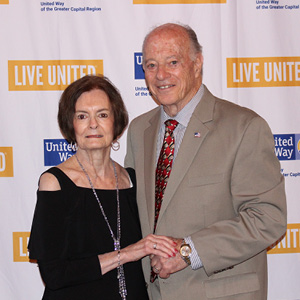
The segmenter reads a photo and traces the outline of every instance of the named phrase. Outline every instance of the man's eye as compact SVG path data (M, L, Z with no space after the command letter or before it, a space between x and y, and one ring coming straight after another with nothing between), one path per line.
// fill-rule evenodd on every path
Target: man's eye
M171 61L171 65L175 65L179 62L175 60L173 61Z
M155 64L153 63L151 63L146 66L148 67L146 68L151 69L155 67Z

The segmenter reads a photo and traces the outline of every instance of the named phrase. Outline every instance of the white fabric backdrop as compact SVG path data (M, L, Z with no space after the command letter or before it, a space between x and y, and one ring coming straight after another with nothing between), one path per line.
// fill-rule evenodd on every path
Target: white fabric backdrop
M58 100L62 90L69 82L88 73L103 73L111 79L120 90L129 112L131 119L157 105L148 95L144 81L136 71L140 66L141 44L146 33L155 25L167 22L179 22L187 24L194 28L204 49L204 82L215 95L253 109L267 120L275 136L277 154L281 161L282 171L285 176L288 207L288 227L287 236L269 252L269 300L291 300L300 299L300 203L299 199L300 189L300 86L300 0L246 0L242 1L232 0L94 0L37 1L0 0L0 218L0 243L1 247L0 266L0 299L17 300L34 300L41 299L43 284L36 264L28 262L27 244L36 198L38 176L52 164L56 164L71 154L59 131L56 120ZM126 146L126 132L121 139L121 150L112 153L114 159L123 164Z

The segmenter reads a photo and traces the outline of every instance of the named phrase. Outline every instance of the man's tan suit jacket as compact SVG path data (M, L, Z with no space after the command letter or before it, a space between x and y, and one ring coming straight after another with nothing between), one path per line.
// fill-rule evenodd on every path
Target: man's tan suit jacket
M203 300L207 299L232 300L267 300L267 266L266 249L283 235L286 229L286 204L283 177L280 172L280 164L274 153L274 139L267 123L253 111L214 97L205 86L205 92L190 120L172 170L164 196L157 227L156 234L180 238L191 236L204 267L193 271L190 266L172 275L167 279L160 279L154 284L148 284L150 295L156 295L159 287L162 300ZM156 155L157 139L160 121L160 108L158 107L132 121L128 131L125 165L135 168L137 177L137 198L143 236L152 233L154 224ZM149 283L150 261L147 256L143 261L145 279Z

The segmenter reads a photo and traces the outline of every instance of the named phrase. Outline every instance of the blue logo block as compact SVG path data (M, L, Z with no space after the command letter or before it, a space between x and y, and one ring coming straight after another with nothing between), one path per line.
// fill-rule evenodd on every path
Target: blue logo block
M297 145L295 143L295 134L284 134L280 135L274 135L275 148L275 152L279 160L295 160L296 158L296 153L297 149Z
M144 71L142 65L142 52L136 52L138 53L134 53L134 65L135 75L135 79L145 79Z
M76 151L75 147L70 144L64 139L45 139L44 142L44 165L47 166L55 166L63 162L76 153Z
M295 134L295 146L296 152L295 150L296 154L296 160L299 160L300 158L300 134Z

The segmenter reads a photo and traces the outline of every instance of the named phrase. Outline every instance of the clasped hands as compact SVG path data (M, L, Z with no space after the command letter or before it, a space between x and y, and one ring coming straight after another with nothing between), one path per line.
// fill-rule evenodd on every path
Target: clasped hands
M174 241L174 245L176 242L176 250L178 251L168 258L156 255L150 255L151 266L153 271L160 277L165 279L170 277L170 275L183 269L187 267L188 266L186 262L182 259L179 253L179 250L181 245L183 241L183 239L179 239L173 238L171 239Z

